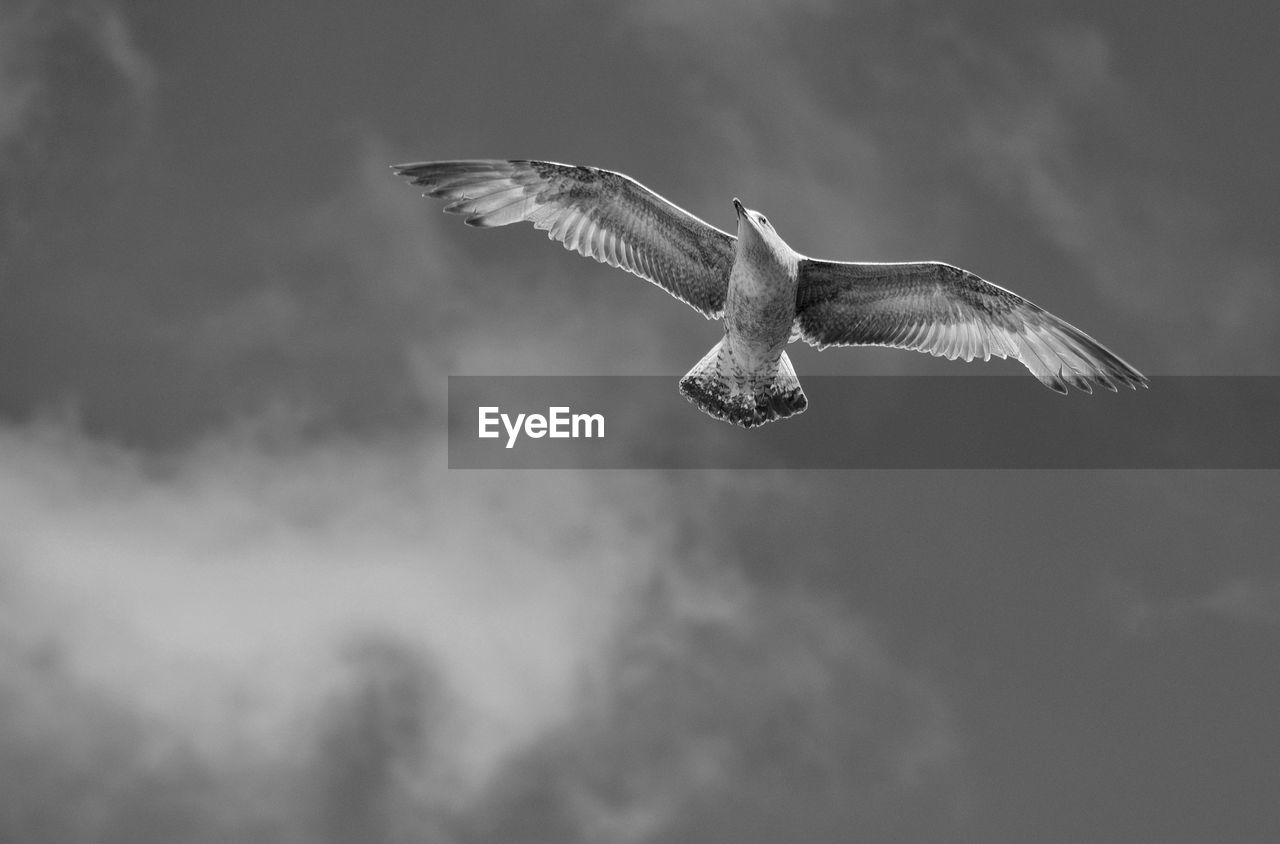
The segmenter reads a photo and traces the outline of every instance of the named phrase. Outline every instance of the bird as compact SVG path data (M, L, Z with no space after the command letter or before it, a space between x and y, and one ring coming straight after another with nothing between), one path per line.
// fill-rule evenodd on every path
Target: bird
M446 200L445 212L464 216L466 225L485 228L528 222L568 249L652 282L709 319L724 319L724 335L679 382L680 393L713 418L748 428L803 413L809 403L784 347L800 339L821 350L833 346L888 346L954 359L1016 358L1045 386L1066 395L1068 385L1090 394L1093 388L1147 387L1147 378L1092 337L1021 296L958 267L938 261L846 262L807 257L790 248L765 215L733 199L737 220L736 236L718 229L622 173L596 167L523 159L434 160L392 165L393 172L426 189L423 196Z

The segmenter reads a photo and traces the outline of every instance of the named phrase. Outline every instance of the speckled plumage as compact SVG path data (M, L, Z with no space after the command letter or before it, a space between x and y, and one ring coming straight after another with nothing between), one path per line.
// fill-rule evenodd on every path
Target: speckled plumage
M808 258L791 250L762 215L733 200L739 218L737 237L715 228L624 175L597 168L528 160L463 160L394 165L397 173L428 189L425 195L448 200L445 212L466 215L468 225L487 227L527 221L570 249L653 282L709 318L725 318L725 336L680 382L681 392L713 417L749 427L802 412L808 404L784 349L787 343L800 338L820 349L835 345L879 345L921 351L951 359L1014 357L1047 386L1065 394L1068 384L1083 389L1146 386L1145 377L1088 335L1023 298L962 269L938 262L882 263L835 262Z

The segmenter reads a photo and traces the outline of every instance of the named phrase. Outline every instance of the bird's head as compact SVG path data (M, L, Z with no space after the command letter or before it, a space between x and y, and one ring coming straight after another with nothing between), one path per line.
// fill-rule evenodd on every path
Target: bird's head
M780 262L785 262L794 254L788 245L783 241L763 214L759 212L745 207L736 197L733 204L737 213L738 229L737 228L738 248L754 252L762 252L772 256Z

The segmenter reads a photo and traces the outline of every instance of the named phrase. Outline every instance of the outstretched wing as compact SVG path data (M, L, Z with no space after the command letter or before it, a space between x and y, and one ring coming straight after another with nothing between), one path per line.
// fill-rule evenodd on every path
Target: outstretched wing
M633 273L658 285L711 319L722 314L733 256L735 238L695 217L623 174L595 168L528 160L457 160L393 165L395 172L428 189L425 195L452 201L444 211L466 216L466 224L488 228L527 220L572 251Z
M845 263L805 259L800 262L795 330L809 343L820 348L832 345L881 345L920 351L949 358L1010 357L1018 359L1045 385L1064 394L1068 383L1088 393L1092 383L1114 391L1118 383L1134 388L1148 379L1085 333L1025 299L964 270L942 263Z

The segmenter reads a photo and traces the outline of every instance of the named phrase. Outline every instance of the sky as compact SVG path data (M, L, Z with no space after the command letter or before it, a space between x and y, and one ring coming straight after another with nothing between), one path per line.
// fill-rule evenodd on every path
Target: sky
M723 331L638 279L552 247L531 227L473 231L391 175L388 164L437 158L534 157L622 170L713 224L732 229L734 195L761 211L801 253L842 260L947 260L1021 293L1092 334L1148 375L1280 375L1280 277L1276 9L1146 2L680 2L499 4L209 3L112 0L0 0L0 839L25 841L736 842L887 840L1266 841L1279 833L1280 578L1275 569L1277 477L1273 471L460 471L446 468L445 401L448 374L670 374L674 384ZM890 350L793 347L788 352L803 374L1016 374L1015 362L968 365Z

